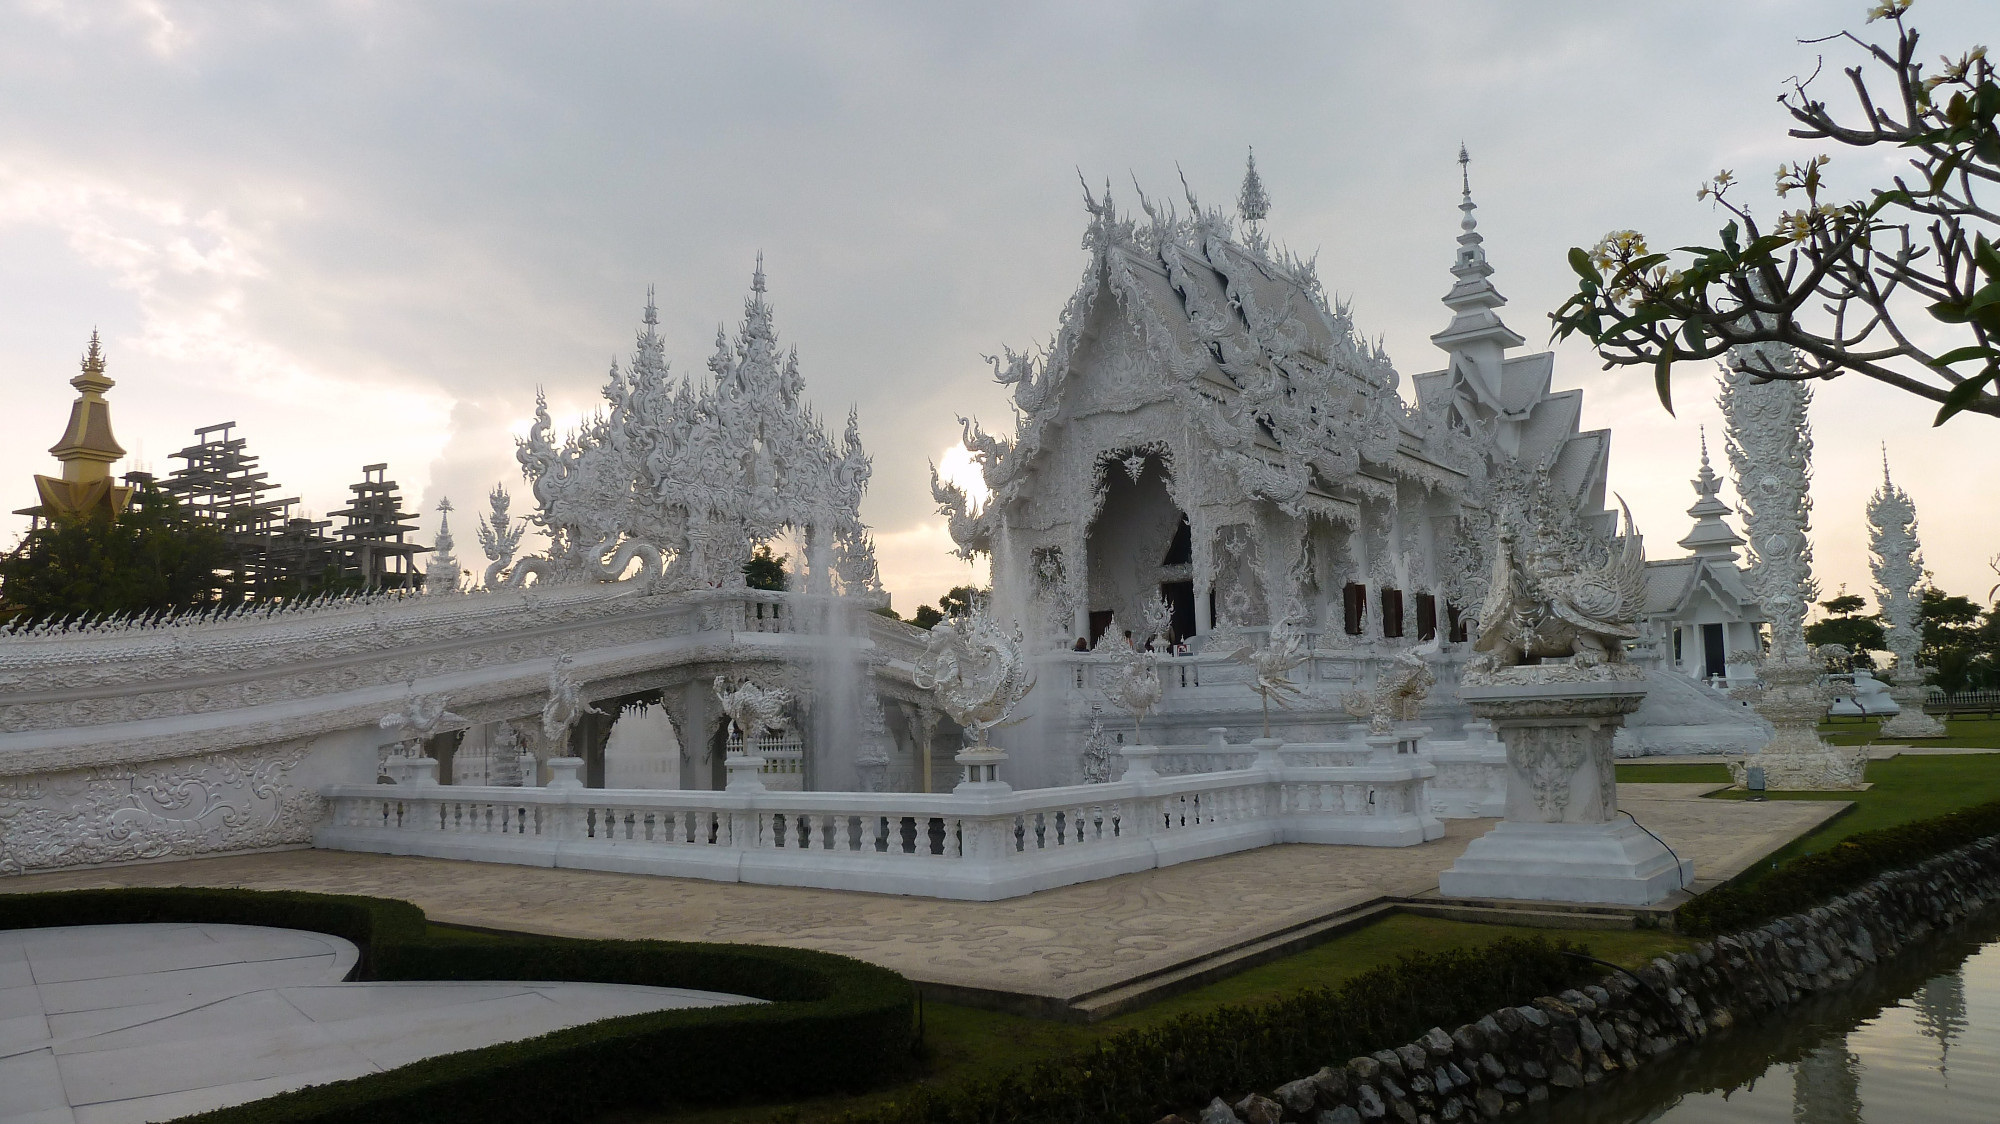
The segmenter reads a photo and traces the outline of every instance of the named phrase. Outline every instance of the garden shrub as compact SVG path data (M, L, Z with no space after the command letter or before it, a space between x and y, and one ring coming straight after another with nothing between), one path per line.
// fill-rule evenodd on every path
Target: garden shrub
M800 950L719 944L500 936L478 939L431 933L422 911L409 903L364 897L204 888L134 888L0 895L0 928L147 922L239 923L301 929L345 937L363 951L355 977L369 980L484 979L621 983L729 992L770 1000L760 1005L654 1012L606 1020L529 1039L420 1061L387 1072L323 1085L185 1119L215 1124L426 1124L568 1121L620 1108L794 1097L864 1089L899 1075L911 1060L913 987L898 974L844 956Z
M1595 973L1575 945L1538 938L1504 938L1482 948L1411 954L1340 984L1257 1006L1226 1006L1117 1035L1089 1049L1029 1066L994 1079L941 1088L917 1088L901 1100L843 1117L843 1124L978 1124L1146 1120L1222 1095L1240 1096L1245 1089L1268 1088L1388 1044L1411 1041L1433 1026L1460 1026L1498 1007L1566 989Z

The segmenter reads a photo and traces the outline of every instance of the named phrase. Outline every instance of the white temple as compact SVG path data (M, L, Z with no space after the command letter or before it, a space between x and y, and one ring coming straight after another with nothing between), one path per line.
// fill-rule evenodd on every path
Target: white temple
M1403 379L1303 262L1266 236L1269 200L1252 167L1233 216L1187 197L1185 210L1140 196L1141 219L1086 191L1088 264L1047 348L993 362L1020 415L1011 437L961 421L992 496L983 506L933 476L933 491L962 554L990 556L995 588L981 616L926 632L889 617L860 503L873 470L853 411L837 437L808 404L797 354L780 347L760 261L736 332L720 331L705 375L673 376L649 296L630 362L612 365L601 410L559 435L544 401L516 453L534 503L523 522L500 486L476 525L485 571L468 581L442 532L427 593L403 591L173 619L0 628L0 873L297 845L984 899L1280 842L1411 844L1439 836L1444 818L1498 815L1506 803L1507 751L1457 693L1493 573L1614 581L1598 633L1639 642L1608 655L1641 668L1652 698L1621 734L1642 752L1757 748L1770 731L1707 683L1755 649L1759 608L1734 570L1733 536L1704 455L1688 558L1652 563L1639 583L1638 535L1606 506L1610 432L1581 428L1582 392L1552 390L1553 354L1519 354L1465 188L1439 369ZM774 542L800 559L789 589L750 589L744 570L755 546ZM528 525L546 535L546 552L519 557Z
M1213 632L1257 636L1283 620L1308 638L1318 699L1285 714L1285 736L1298 741L1339 737L1349 720L1339 696L1372 684L1398 651L1426 644L1446 670L1464 662L1467 612L1483 599L1495 513L1506 506L1529 512L1546 533L1600 554L1616 523L1605 503L1609 431L1580 429L1581 391L1551 391L1553 354L1507 355L1524 340L1505 325L1466 183L1446 328L1432 338L1448 357L1443 369L1414 376L1415 405L1397 395L1401 379L1380 346L1366 341L1347 308L1328 304L1312 264L1272 246L1258 214L1233 218L1188 196L1186 212L1141 196L1141 220L1086 192L1088 265L1047 350L995 360L996 379L1012 388L1020 419L1012 437L997 437L966 421L965 442L980 462L992 499L977 510L960 489L934 478L933 489L963 554L992 556L995 612L1020 619L1049 660L1075 666L1046 674L1029 704L1038 717L1012 734L1014 777L1035 785L1077 780L1105 657L1072 651L1101 645L1113 620L1142 643L1149 601L1168 602L1174 636L1191 654L1168 665L1166 698L1155 721L1164 740L1201 744L1214 726L1245 737L1253 706L1226 657L1207 643ZM1454 728L1466 718L1446 694L1436 718Z

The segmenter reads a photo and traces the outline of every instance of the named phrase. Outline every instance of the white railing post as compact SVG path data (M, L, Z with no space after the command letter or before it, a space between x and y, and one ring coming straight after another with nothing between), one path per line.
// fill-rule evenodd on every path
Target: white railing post
M550 779L545 788L552 792L584 790L585 786L578 774L585 766L586 762L583 758L566 756L549 758L546 763L550 773Z

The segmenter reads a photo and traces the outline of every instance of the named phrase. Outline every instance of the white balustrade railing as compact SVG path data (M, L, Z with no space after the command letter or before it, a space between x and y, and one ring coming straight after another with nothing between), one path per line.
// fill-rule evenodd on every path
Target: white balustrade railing
M1270 765L1179 777L1153 776L1149 760L1136 778L1116 782L989 795L494 788L355 785L327 788L328 813L314 840L324 848L992 901L1043 889L1284 842L1409 845L1440 836L1443 829L1428 810L1427 786L1435 770L1421 762L1309 768Z

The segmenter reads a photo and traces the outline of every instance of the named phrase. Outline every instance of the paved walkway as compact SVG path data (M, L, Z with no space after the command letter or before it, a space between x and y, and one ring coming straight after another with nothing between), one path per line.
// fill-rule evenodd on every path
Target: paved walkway
M357 958L356 946L337 937L285 929L217 924L137 924L0 931L0 1124L143 1124L251 1101L292 1089L379 1072L428 1057L534 1036L611 1017L657 1010L754 1002L741 996L677 989L586 983L435 982L342 983Z
M928 982L1067 1000L1377 901L1435 891L1438 874L1495 821L1449 821L1446 837L1407 849L1285 845L986 903L965 902L339 852L297 851L31 875L0 881L0 892L125 885L208 885L374 895L413 901L439 922L568 936L733 941L809 948L852 955ZM1732 875L1839 812L1845 802L1702 800L1697 795L1721 787L1713 784L1621 785L1621 803L1696 866L1697 890Z

